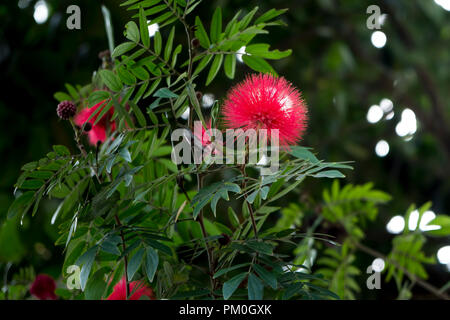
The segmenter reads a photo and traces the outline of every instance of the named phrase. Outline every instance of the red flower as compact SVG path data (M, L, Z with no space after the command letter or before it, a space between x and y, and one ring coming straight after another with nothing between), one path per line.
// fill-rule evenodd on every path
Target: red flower
M91 123L91 128L87 133L89 137L89 141L91 145L96 145L99 141L104 142L107 137L107 132L108 126L111 132L113 132L116 130L116 125L115 121L110 122L114 112L114 107L111 107L106 114L102 117L98 123L94 125L99 115L103 109L107 104L106 99L90 108L86 108L81 110L74 118L74 123L80 127L82 127L87 122ZM98 113L94 116L88 121L89 117L99 108L101 108Z
M142 296L146 296L153 300L155 299L154 294L151 288L147 286L141 281L134 281L129 284L129 291L131 295L128 300L139 300ZM107 300L126 300L126 281L124 276L114 287L113 291Z
M288 82L285 78L281 77L277 78L271 75L255 74L248 77L242 82L231 89L223 106L223 111L225 123L227 127L235 129L240 128L244 130L252 129L256 130L263 129L267 129L269 137L271 129L279 129L279 145L287 146L296 144L302 137L303 132L306 128L307 112L307 107L301 96L300 92Z
M206 130L202 125L201 121L195 121L194 126L194 136L201 144L205 151L209 152L211 154L221 154L223 149L223 145L221 141L217 141L212 138L217 134L217 131L220 132L218 129L212 128L212 123L211 119L206 121Z
M58 298L55 294L56 284L53 278L45 274L38 274L31 286L30 291L31 294L41 300L55 300Z

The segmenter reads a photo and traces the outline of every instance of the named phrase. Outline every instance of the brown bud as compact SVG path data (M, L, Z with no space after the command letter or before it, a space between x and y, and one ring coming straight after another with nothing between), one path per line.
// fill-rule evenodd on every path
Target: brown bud
M218 243L219 242L221 246L224 246L230 243L231 241L231 239L227 234L223 233L221 234L221 238L218 239Z
M111 56L111 54L109 50L104 50L106 51L101 51L98 55L99 59L104 60L109 60Z
M71 101L63 101L57 105L57 116L63 120L67 120L74 116L76 113L76 108L75 104Z
M92 128L92 124L90 122L86 122L88 123L85 123L83 128L85 132L89 132Z
M191 43L194 48L198 48L200 44L200 43L199 39L195 38L193 39L192 39Z

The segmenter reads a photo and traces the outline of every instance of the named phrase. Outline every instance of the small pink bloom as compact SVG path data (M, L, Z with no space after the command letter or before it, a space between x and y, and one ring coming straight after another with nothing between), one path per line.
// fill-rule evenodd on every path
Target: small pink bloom
M89 139L90 145L96 145L99 141L103 143L107 137L107 131L109 127L111 133L116 130L116 125L115 121L110 121L114 113L114 107L111 107L106 114L102 117L98 123L94 125L99 115L103 109L107 105L107 101L105 100L90 108L86 108L81 110L74 118L74 122L77 126L82 127L87 121L92 125L91 129L87 132ZM98 113L94 116L88 121L89 117L99 108L101 108Z
M222 154L223 144L221 140L217 141L212 137L216 137L217 132L221 132L218 129L212 128L212 123L211 119L206 121L206 130L202 125L201 121L195 121L194 126L194 134L195 138L200 142L204 150L205 150L212 154Z
M30 291L31 294L37 298L41 300L55 300L58 298L57 297L55 293L56 285L55 280L51 277L45 274L38 274L31 286Z
M228 94L223 106L223 112L225 125L229 128L246 130L251 129L257 130L267 129L269 137L271 129L278 129L280 145L288 147L297 143L301 138L306 128L307 114L307 107L298 90L294 87L283 77L278 78L271 75L263 74L255 74L248 77L243 81L231 89Z
M134 281L129 283L129 291L131 295L128 300L139 300L142 296L146 296L153 300L155 299L154 294L151 288L145 285L145 283L141 281ZM124 276L118 283L114 286L113 291L107 300L126 300L126 281Z

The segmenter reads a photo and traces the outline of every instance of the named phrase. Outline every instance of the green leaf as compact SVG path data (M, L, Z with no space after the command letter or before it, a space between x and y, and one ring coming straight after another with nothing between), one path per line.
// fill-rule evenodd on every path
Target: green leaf
M111 71L109 70L104 69L99 72L99 73L102 80L109 89L115 92L119 92L122 89L123 85L118 76Z
M114 46L114 38L113 25L111 19L111 15L109 10L106 6L102 5L101 7L104 18L105 27L107 35L108 43L109 48L110 52L113 52Z
M154 50L156 55L159 56L161 52L162 48L162 40L161 35L159 31L156 31L154 37Z
M139 29L137 25L134 21L131 21L127 23L125 27L126 28L125 33L126 38L136 43L138 43L140 39Z
M315 155L309 151L311 149L309 148L298 146L293 146L290 151L289 153L295 157L304 160L306 160L314 164L319 162L319 161Z
M120 256L120 251L117 246L120 241L121 241L120 238L111 237L103 242L101 245L101 247L102 251L119 256Z
M166 44L164 52L164 60L168 62L172 51L174 37L175 35L175 27L173 26L171 30L168 38Z
M107 103L103 103L101 107L102 108L98 108L100 111L97 115L96 119L94 123L95 126L103 117L111 108L113 105L113 101L111 100Z
M241 268L246 267L250 265L250 263L244 263L242 264L238 264L231 267L225 268L222 269L216 272L213 277L215 279L225 274L226 274L231 271Z
M268 44L260 43L262 44L255 44L246 46L245 52L249 54L267 59L280 59L284 58L288 56L292 53L292 50L288 50L282 51L276 50L270 51L269 49L270 45Z
M294 296L295 295L300 292L303 287L303 284L298 282L297 283L293 283L288 286L287 286L286 290L283 295L283 300L287 300Z
M259 72L266 73L271 73L276 75L276 73L269 63L268 63L263 59L259 57L256 57L247 55L243 55L242 58L245 64L251 68L252 69Z
M94 105L99 103L109 98L110 97L110 93L106 91L103 91L99 90L97 91L93 91L90 95L88 99L89 105Z
M253 18L253 17L259 8L260 7L255 7L255 8L242 18L242 19L239 23L239 29L242 30L246 28L249 24Z
M128 103L131 107L137 119L139 124L141 127L145 127L147 124L146 120L144 115L140 109L134 102L130 101Z
M147 244L155 249L159 250L171 256L172 254L171 248L160 242L152 239L147 238L144 240L146 244Z
M196 28L195 35L198 40L199 40L200 44L203 48L207 49L209 48L211 44L207 34L203 25L203 24L198 16L195 19L195 24Z
M138 66L137 66L130 69L134 76L135 75L138 79L143 80L148 80L150 77L149 73L142 67ZM143 87L142 85L141 89Z
M223 54L217 54L214 59L213 61L207 77L206 84L207 85L208 85L213 81L217 74L221 66L223 58Z
M127 273L127 277L130 282L142 263L144 256L145 251L144 248L140 248L131 258L128 263Z
M121 81L127 85L133 86L136 82L136 77L123 66L121 66L117 68L117 73Z
M289 9L282 9L278 10L273 8L274 9L271 9L256 19L254 23L256 25L270 20L286 12Z
M70 152L67 147L66 147L62 145L54 145L53 148L57 155L62 156L70 156Z
M253 267L254 269L263 280L265 282L274 289L277 289L277 280L276 276L272 273L263 268L262 266L258 265L253 265Z
M224 300L228 300L236 290L247 275L247 273L245 272L238 275L227 281L223 284L223 296Z
M141 37L143 45L147 48L149 48L150 44L150 40L148 28L148 24L146 16L144 11L142 7L140 7L139 12L139 24Z
M8 218L12 218L20 214L24 215L27 212L33 202L34 191L27 191L16 198L9 208L8 213Z
M234 79L235 74L236 62L236 55L234 54L229 54L227 55L226 55L224 63L224 70L227 77L231 79Z
M29 163L28 163L22 166L21 170L26 171L32 171L36 169L38 165L38 162L31 162Z
M178 95L172 92L170 89L166 88L160 88L160 89L156 91L153 95L154 97L161 98L178 98Z
M57 92L54 94L54 98L58 101L60 102L68 100L69 101L73 100L72 99L72 97L66 93L62 92Z
M238 218L235 212L231 206L229 207L228 208L228 217L233 227L239 227L240 223Z
M94 273L88 280L85 291L85 299L88 300L101 300L104 292L106 288L107 284L105 280L105 275L110 271L110 267L104 267Z
M229 181L224 181L220 182L217 182L203 188L196 194L192 200L191 205L193 208L193 215L195 219L205 205L206 206L211 200L211 206L214 213L215 213L217 202L221 196L224 200L228 200L228 192L240 193L241 191L240 187L236 184Z
M154 276L156 272L159 262L159 257L157 251L150 247L146 247L146 254L144 262L144 265L147 276L149 282L153 282Z
M222 31L222 17L221 8L222 7L218 6L215 11L212 18L210 34L211 42L216 43L220 40L220 36Z
M262 300L263 298L264 285L263 284L257 276L252 273L251 273L248 278L248 296L249 300Z
M95 259L97 252L97 246L94 246L89 249L78 259L76 264L83 264L82 268L81 269L80 278L81 290L84 291L86 286L87 281Z
M250 240L245 243L245 244L252 249L259 253L268 255L272 255L273 253L273 247L270 245L259 240Z
M425 231L429 234L436 236L446 236L450 235L450 217L445 215L437 215L433 220L428 223L428 225L436 225L441 227L440 229Z
M21 189L37 190L38 189L44 185L44 181L43 180L31 179L23 182L20 186Z
M206 55L205 57L201 59L196 68L193 74L194 76L199 74L209 63L212 60L213 56L214 55Z
M68 91L73 99L73 100L77 100L79 97L79 95L77 91L73 86L69 84L65 84L65 86Z
M312 175L312 177L319 178L343 178L346 176L339 171L335 170L324 170L326 171L322 171L314 175Z
M127 52L131 50L136 47L136 44L133 42L124 42L116 47L113 52L112 55L113 59L114 58L118 57Z

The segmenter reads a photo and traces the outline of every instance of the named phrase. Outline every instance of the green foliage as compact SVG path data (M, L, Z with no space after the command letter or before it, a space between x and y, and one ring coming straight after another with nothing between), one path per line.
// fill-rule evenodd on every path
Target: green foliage
M332 248L329 248L325 250L322 257L318 259L317 263L320 267L316 272L323 275L328 279L330 279L330 290L334 292L342 299L355 299L357 292L358 294L361 290L355 278L361 274L361 271L354 265L355 261L355 256L351 251L348 245L344 244L339 251Z
M343 225L349 235L357 238L361 238L365 235L360 227L366 225L368 221L374 221L378 213L378 204L385 203L391 199L390 195L378 190L373 190L373 184L369 183L361 186L354 186L350 184L345 185L341 190L338 180L334 180L331 190L325 189L323 193L324 205L322 213L325 219L333 223L339 223Z

